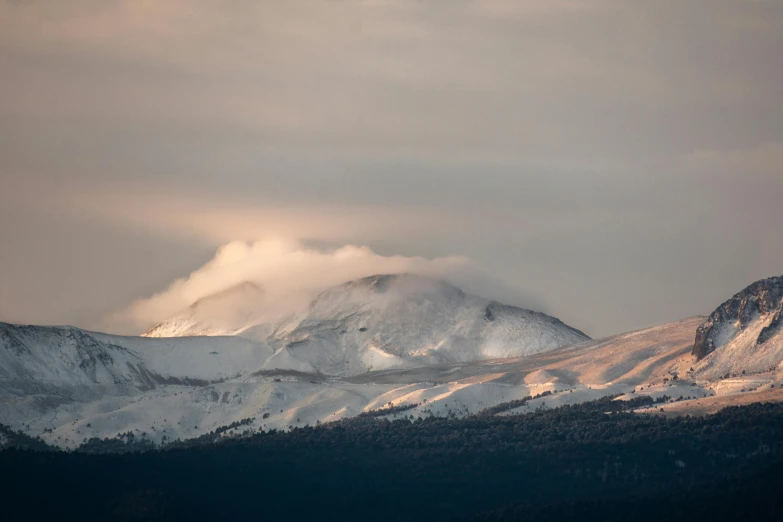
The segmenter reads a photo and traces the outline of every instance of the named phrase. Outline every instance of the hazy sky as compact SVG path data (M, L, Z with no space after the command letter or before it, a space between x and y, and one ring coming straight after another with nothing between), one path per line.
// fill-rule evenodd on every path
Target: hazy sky
M0 321L68 324L139 332L158 314L270 266L287 282L315 273L356 275L393 268L432 271L440 267L471 266L511 285L505 299L539 308L596 337L708 312L755 279L783 274L783 0L719 0L235 0L0 0ZM106 318L163 301L168 306L146 309L135 324L113 327Z

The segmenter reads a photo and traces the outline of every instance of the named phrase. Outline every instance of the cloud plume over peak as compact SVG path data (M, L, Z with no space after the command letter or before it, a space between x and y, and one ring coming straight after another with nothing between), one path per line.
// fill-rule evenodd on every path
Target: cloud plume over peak
M234 288L246 282L255 283L263 289L264 299L260 306L267 309L256 312L275 318L292 312L306 305L310 298L320 290L346 281L380 273L398 273L407 272L446 279L459 284L478 278L478 272L469 259L460 256L433 258L381 255L365 246L348 245L332 250L324 250L306 246L298 241L272 238L252 242L234 241L219 248L213 259L186 277L177 280L164 291L136 301L121 311L110 316L106 321L111 330L138 333L182 310L203 298Z

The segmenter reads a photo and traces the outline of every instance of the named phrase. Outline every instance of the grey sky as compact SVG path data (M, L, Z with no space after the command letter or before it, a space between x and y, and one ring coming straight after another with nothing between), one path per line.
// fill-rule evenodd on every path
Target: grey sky
M92 1L19 0L0 3L0 321L92 325L136 300L161 291L211 260L220 245L279 236L327 251L348 244L366 245L382 256L463 256L520 291L519 304L535 305L596 337L707 312L753 280L783 272L783 2L772 0L539 1L481 0Z

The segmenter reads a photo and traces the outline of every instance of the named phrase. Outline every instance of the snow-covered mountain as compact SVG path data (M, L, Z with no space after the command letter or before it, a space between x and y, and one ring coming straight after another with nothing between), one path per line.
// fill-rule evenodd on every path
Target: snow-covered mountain
M263 289L255 283L245 282L198 300L186 309L165 320L144 333L143 337L173 337L234 335L239 333L250 325L263 321L264 317L261 311L265 296Z
M699 360L698 368L704 375L714 378L738 372L759 373L776 369L783 359L783 276L769 278L755 282L719 306L697 330L692 354Z
M552 317L465 294L446 282L410 275L380 275L346 283L321 292L303 312L280 322L264 322L252 304L265 297L260 289L245 284L203 301L158 327L156 334L197 331L211 335L165 338L116 336L66 327L20 326L0 323L0 423L59 445L74 448L89 437L113 437L129 431L156 442L202 435L218 427L241 421L252 429L280 429L340 419L393 404L410 406L407 415L463 415L546 391L552 394L529 402L520 411L620 394L683 397L683 401L665 405L666 411L709 413L723 406L762 400L783 400L783 336L780 325L783 277L757 282L721 306L706 320L699 317L594 341ZM217 336L212 311L233 335Z
M688 353L696 320L655 330L591 342L521 358L467 362L337 376L267 368L271 352L268 346L238 337L190 337L166 339L112 336L65 327L28 327L0 323L0 423L33 435L41 435L56 446L75 447L89 437L112 437L129 432L156 442L197 436L244 419L252 419L250 429L281 429L341 419L389 405L419 405L408 413L420 416L476 413L487 407L547 391L558 392L547 398L552 404L576 402L628 391L651 378L645 366L649 357L668 362L673 354ZM650 387L648 393L662 394L666 390ZM688 392L704 395L702 388ZM531 409L542 405L540 401L531 403Z
M209 334L234 334L271 346L275 353L264 366L333 375L355 375L366 371L529 355L588 340L586 335L547 315L469 295L443 281L410 274L372 276L327 289L312 301L307 310L278 322L269 322L263 315L255 314L247 299L255 300L261 293L260 289L247 285L202 300L152 329L146 336L163 337Z
M146 337L116 336L66 327L18 326L0 322L0 423L45 416L56 410L62 416L92 405L112 403L134 411L134 416L144 417L145 413L134 409L139 396L169 396L169 389L183 386L199 390L195 402L201 404L204 387L219 386L234 390L238 383L266 382L270 375L307 375L308 381L354 377L374 370L416 368L538 353L589 339L583 334L546 315L471 296L442 281L411 275L381 275L354 281L328 289L316 297L305 311L281 321L269 321L263 289L251 284L243 284L201 300L149 332Z

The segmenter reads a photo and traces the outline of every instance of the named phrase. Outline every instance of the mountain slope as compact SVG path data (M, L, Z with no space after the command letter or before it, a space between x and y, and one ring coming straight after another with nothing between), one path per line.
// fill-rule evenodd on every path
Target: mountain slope
M100 385L104 386L134 384L141 386L150 384L143 361L138 355L116 344L99 341L88 333L75 328L61 327L17 326L0 323L0 379L4 385L18 388L21 393L40 392L50 387L70 386L77 387Z
M0 323L0 382L2 389L15 391L17 395L40 393L50 390L76 392L96 388L128 387L147 389L164 384L186 384L215 382L229 379L254 370L262 366L272 353L270 347L238 337L198 337L163 339L148 339L137 337L126 337L85 331L72 327L23 326Z
M783 359L783 330L781 320L783 313L783 276L757 281L719 306L697 330L692 354L699 360L697 369L707 377L713 379L737 372L758 373L772 370L778 367Z

